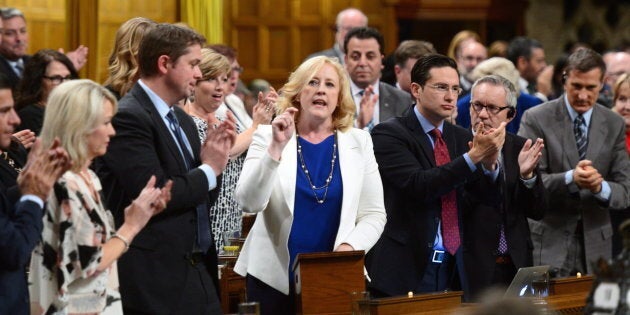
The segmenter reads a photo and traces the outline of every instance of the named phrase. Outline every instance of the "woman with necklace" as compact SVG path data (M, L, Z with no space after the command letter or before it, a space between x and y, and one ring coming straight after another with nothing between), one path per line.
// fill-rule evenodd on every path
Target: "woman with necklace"
M248 300L260 302L261 314L294 314L294 292L291 267L298 253L362 250L368 251L380 237L386 221L381 181L374 155L370 135L366 132L352 127L355 110L348 79L341 65L334 59L327 57L313 57L298 67L281 90L278 105L278 115L269 126L259 126L248 152L236 190L236 198L246 212L260 212L248 236L235 267L236 272L246 277Z
M273 94L264 102L259 96L259 103L254 107L252 128L243 129L241 125L237 125L237 139L230 152L230 158L221 178L221 188L218 199L210 208L212 232L219 253L227 241L223 239L224 232L235 231L240 231L242 224L242 210L234 199L234 190L240 174L245 157L244 154L252 140L252 135L259 124L269 124L273 111L271 102L276 98ZM214 126L227 117L217 116L217 110L224 101L226 94L226 86L228 82L228 75L232 70L230 63L226 57L208 48L203 48L202 53L202 58L199 66L203 77L195 84L194 97L184 106L184 110L192 117L197 126L199 137L203 144L208 126Z
M163 210L170 199L170 181L161 189L155 187L155 176L151 178L138 197L125 210L125 222L119 222L120 228L115 229L112 216L102 203L100 181L89 167L93 159L105 153L110 139L115 133L110 121L116 111L116 99L108 90L89 80L77 80L60 85L51 94L42 129L42 144L49 145L55 139L60 139L62 147L67 151L72 163L71 169L62 175L55 185L53 192L49 195L43 220L42 240L33 252L29 277L32 314L123 314L118 285L116 260L128 249L134 238L146 224L151 217Z

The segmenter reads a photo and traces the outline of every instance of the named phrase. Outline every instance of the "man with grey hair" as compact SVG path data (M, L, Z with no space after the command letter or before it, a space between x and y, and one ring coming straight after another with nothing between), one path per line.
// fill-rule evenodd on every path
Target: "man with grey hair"
M625 125L622 118L602 105L595 103L602 85L606 67L601 55L590 49L579 49L569 56L564 74L564 94L559 98L525 111L518 134L528 138L544 138L546 143L540 163L543 181L549 195L549 210L540 222L530 221L534 251L534 264L539 265L550 265L558 271L558 276L566 276L578 273L593 273L593 262L600 258L612 259L612 229L608 210L621 211L630 206L630 163L625 147Z
M354 28L361 27L368 27L368 17L362 12L355 8L346 8L337 14L335 28L335 43L332 48L314 53L305 58L309 59L316 56L325 56L338 58L340 63L344 64L344 58L345 54L344 47L344 39L348 31Z
M28 48L29 36L27 29L26 20L24 14L19 9L8 7L0 8L0 16L2 19L2 35L3 39L0 45L0 71L6 75L14 90L17 84L22 77L26 62L31 58L26 53ZM87 47L81 45L75 50L67 53L68 58L71 60L77 71L82 68L86 61L88 51ZM60 49L61 53L64 50Z
M508 286L519 268L533 265L529 227L527 218L538 220L542 218L546 205L544 187L537 169L538 162L542 154L543 140L539 139L533 142L510 133L505 133L505 140L500 152L483 160L484 168L491 164L490 169L484 169L488 176L483 176L478 184L469 187L466 201L471 210L463 212L463 230L466 237L464 255L464 263L469 282L470 293L475 300L482 291L494 285ZM501 123L509 123L514 117L516 113L517 92L513 84L502 76L490 75L479 78L473 85L471 89L470 113L473 133L487 133L500 127ZM499 169L499 172L487 173Z
M484 76L491 75L499 75L507 79L516 87L518 84L520 76L518 71L511 61L501 57L493 57L483 61L477 65L469 76L472 80L476 80ZM506 131L516 134L519 128L521 118L524 112L530 108L543 103L540 99L525 93L521 93L517 89L517 98L516 113L506 127ZM457 124L465 128L471 127L471 118L469 111L471 95L469 94L458 99L457 104L458 109Z

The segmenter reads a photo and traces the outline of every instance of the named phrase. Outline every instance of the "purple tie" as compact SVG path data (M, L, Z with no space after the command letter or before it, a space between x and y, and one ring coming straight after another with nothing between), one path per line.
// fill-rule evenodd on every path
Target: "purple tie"
M442 209L441 213L442 225L442 230L444 246L450 254L454 255L460 245L460 240L457 208L456 191L453 190L441 197L441 201ZM447 146L443 139L440 131L436 128L430 132L435 141L434 150L434 154L437 167L451 162Z

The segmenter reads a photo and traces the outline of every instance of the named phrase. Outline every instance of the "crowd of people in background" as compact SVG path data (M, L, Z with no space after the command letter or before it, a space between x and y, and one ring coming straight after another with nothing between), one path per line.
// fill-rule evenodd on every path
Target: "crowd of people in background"
M206 42L205 37L186 25L161 23L139 16L124 22L117 31L108 62L109 77L102 85L78 76L89 55L87 46L68 52L44 48L28 56L29 32L24 14L16 8L0 8L0 237L0 314L221 314L217 256L242 227L243 215L257 214L233 270L246 278L247 300L260 302L261 314L295 314L295 291L292 267L299 253L364 250L367 287L374 298L462 289L466 301L478 301L488 289L508 286L520 267L548 264L553 277L593 273L592 261L619 255L622 245L615 229L630 212L630 47L598 53L584 44L574 46L550 65L541 42L525 36L486 44L476 32L466 29L454 35L447 51L440 54L430 42L421 39L403 40L390 56L385 55L384 39L359 9L349 7L337 15L333 48L308 55L277 91L263 78L243 84L237 50L224 44Z

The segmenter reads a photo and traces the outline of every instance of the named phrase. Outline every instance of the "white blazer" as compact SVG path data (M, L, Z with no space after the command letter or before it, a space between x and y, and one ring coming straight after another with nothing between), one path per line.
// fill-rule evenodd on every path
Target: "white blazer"
M235 191L236 199L246 212L260 212L247 238L234 268L235 272L243 276L250 274L284 294L289 294L289 259L288 240L292 225L296 185L297 162L296 139L294 135L283 150L280 161L275 161L268 153L267 149L272 139L272 130L270 125L260 125L254 135ZM386 222L382 184L374 154L371 136L365 131L353 128L345 132L338 132L338 155L343 184L343 196L340 222L334 245L335 248L343 243L349 244L356 250L368 250L378 241Z

